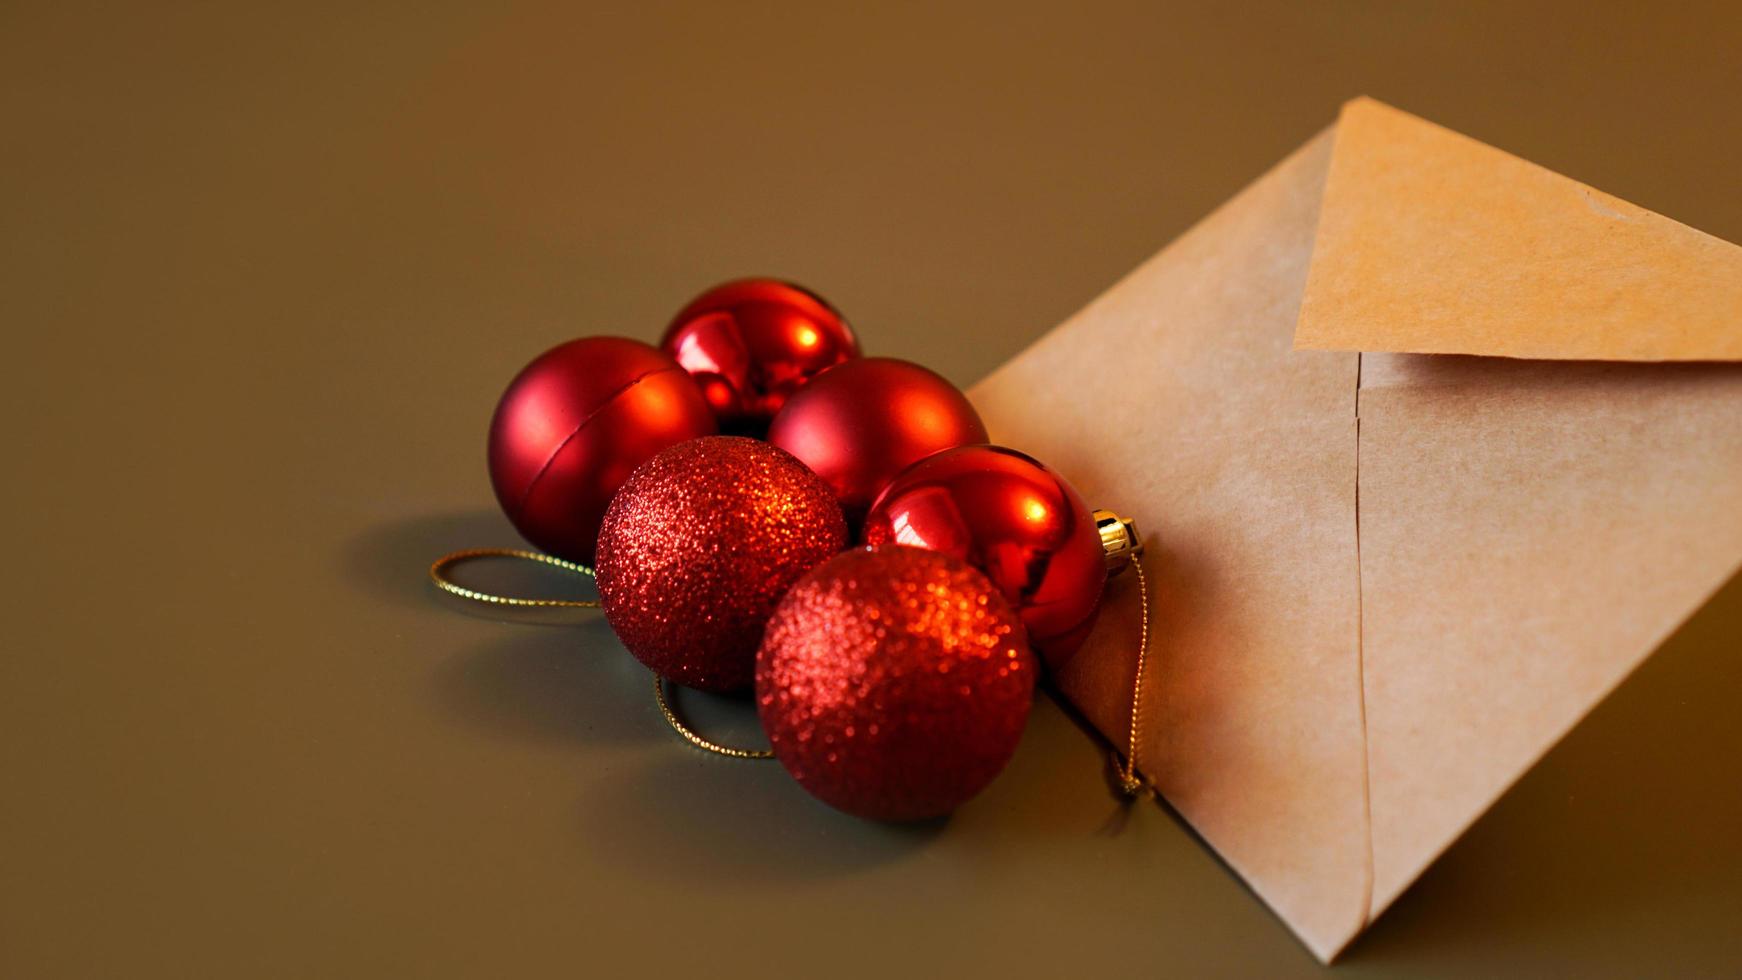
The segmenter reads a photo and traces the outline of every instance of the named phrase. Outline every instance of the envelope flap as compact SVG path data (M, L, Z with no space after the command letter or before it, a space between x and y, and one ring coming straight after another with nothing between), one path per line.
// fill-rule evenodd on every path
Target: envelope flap
M1546 359L1665 361L1742 359L1742 249L1533 164L1365 97L1343 106L1294 345L1303 349L1464 354Z

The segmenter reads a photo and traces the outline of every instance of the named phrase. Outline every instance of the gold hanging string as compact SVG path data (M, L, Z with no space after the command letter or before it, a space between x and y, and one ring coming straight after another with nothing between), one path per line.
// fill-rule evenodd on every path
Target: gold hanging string
M1141 603L1139 642L1127 751L1112 750L1112 762L1122 793L1134 798L1147 787L1135 764L1142 736L1143 698L1149 641L1149 595L1146 576L1139 557L1143 549L1133 523L1108 511L1095 511L1107 561L1113 574L1129 566L1135 574ZM506 558L529 561L592 577L593 568L538 552L504 548L478 548L451 552L432 563L427 572L433 584L442 591L468 600L493 605L523 608L600 608L598 600L529 598L494 594L461 586L447 577L450 569L462 563L487 558ZM677 713L667 693L665 679L654 674L654 694L662 716L673 731L697 749L735 759L762 760L775 758L772 750L748 750L718 744L691 730Z
M1145 573L1140 558L1143 548L1133 523L1105 510L1095 512L1108 565L1114 574L1128 567L1132 569L1136 580L1140 604L1139 644L1132 700L1128 745L1125 754L1114 748L1111 753L1121 792L1128 797L1136 797L1145 790L1146 784L1135 763L1142 737L1143 697L1149 641L1149 592ZM747 750L720 745L692 731L675 712L667 694L665 678L654 675L654 693L662 715L673 730L692 745L705 751L735 759L770 759L775 756L771 750Z
M458 551L442 556L429 567L428 574L435 586L445 592L473 601L494 605L527 608L600 608L601 602L594 600L553 599L505 596L467 588L459 585L446 576L448 571L456 565L483 558L508 558L535 562L590 577L594 577L594 570L586 566L534 551L503 548L478 548Z
M1140 595L1140 620L1139 643L1129 730L1128 749L1122 761L1116 748L1112 753L1115 771L1119 778L1119 788L1128 797L1136 797L1145 787L1144 781L1136 769L1136 759L1141 741L1142 712L1145 672L1149 640L1149 596L1146 577L1140 559L1134 555L1128 561L1135 575Z
M534 551L504 548L477 548L458 551L443 556L432 563L428 570L429 578L438 589L468 600L491 605L522 608L599 608L602 604L596 600L530 598L500 595L461 586L447 576L452 567L471 561L490 558L505 558L535 562L590 577L596 573L590 567ZM690 729L676 713L666 692L664 680L655 675L655 695L661 714L673 731L695 747L727 757L743 759L772 759L774 754L768 750L744 750L721 745L705 738Z
M1111 750L1111 762L1118 781L1118 788L1129 799L1145 791L1146 784L1135 765L1142 738L1143 699L1150 631L1150 601L1147 580L1140 558L1144 550L1141 538L1133 521L1108 510L1096 510L1093 515L1102 541L1104 556L1111 576L1131 567L1135 575L1140 604L1139 644L1133 690L1127 748L1123 755L1116 748Z
M653 687L658 706L666 721L674 731L693 746L702 750L735 759L760 760L774 759L773 750L748 750L721 745L705 738L690 729L676 713L666 691L666 680L655 673Z

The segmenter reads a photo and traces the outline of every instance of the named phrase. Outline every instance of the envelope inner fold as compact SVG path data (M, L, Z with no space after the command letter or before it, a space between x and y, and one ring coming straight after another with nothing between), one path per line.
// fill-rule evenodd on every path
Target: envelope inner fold
M1431 383L1362 390L1360 472L1362 619L1374 863L1373 915L1384 908L1523 773L1735 573L1742 556L1742 365L1545 364L1476 359L1470 364L1406 368Z

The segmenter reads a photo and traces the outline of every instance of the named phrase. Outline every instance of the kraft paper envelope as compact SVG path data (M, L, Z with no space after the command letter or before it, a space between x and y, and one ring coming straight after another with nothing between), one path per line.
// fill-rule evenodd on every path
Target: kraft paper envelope
M1138 764L1171 804L1324 961L1335 956L1524 772L1742 566L1742 365L1719 363L1742 358L1742 249L1365 98L1346 105L1337 123L970 392L998 441L1032 453L1067 475L1093 504L1134 516L1145 535L1156 633ZM1058 678L1060 688L1115 745L1127 739L1138 605L1121 579L1090 641Z

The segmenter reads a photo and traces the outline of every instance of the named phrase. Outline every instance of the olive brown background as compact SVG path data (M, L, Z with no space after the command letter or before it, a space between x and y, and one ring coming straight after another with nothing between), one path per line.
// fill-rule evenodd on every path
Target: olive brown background
M922 361L967 385L1078 307L1334 118L1343 99L1368 93L1722 237L1742 241L1742 6L1494 3L767 5L763 4L6 4L0 11L0 325L4 330L5 481L0 482L0 974L11 977L716 975L1294 976L1324 971L1165 808L1118 809L1105 786L1101 748L1046 701L1007 774L948 822L914 828L867 825L815 804L775 766L703 758L663 729L641 671L596 616L511 622L437 600L422 574L442 550L515 541L490 499L481 446L493 399L525 360L571 335L614 332L651 340L688 296L723 277L775 273L815 287L849 313L870 351ZM1732 975L1742 960L1741 583L1734 582L1471 830L1333 969L1346 976ZM691 696L684 705L723 736L756 737L748 705Z

